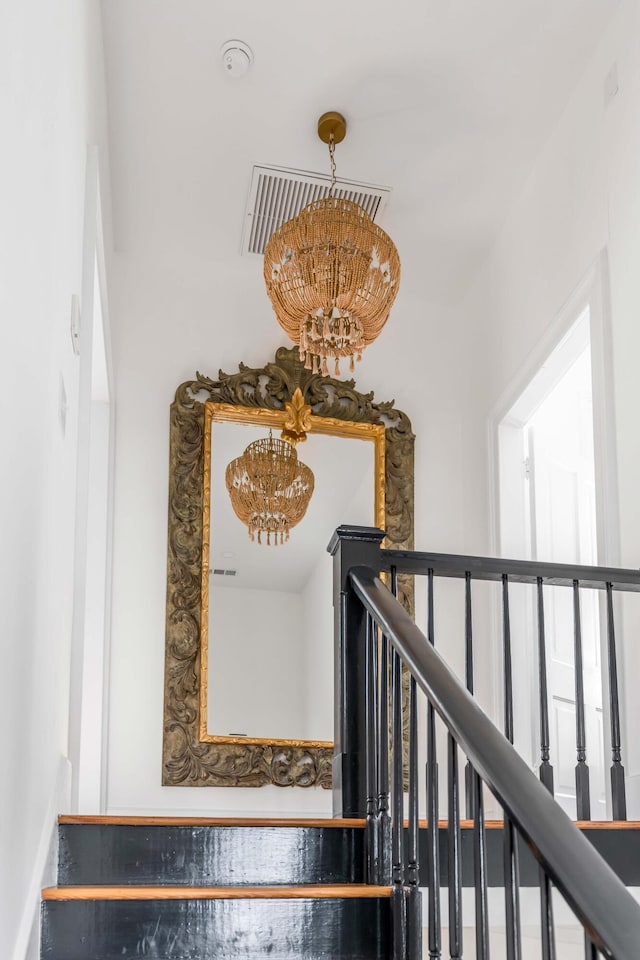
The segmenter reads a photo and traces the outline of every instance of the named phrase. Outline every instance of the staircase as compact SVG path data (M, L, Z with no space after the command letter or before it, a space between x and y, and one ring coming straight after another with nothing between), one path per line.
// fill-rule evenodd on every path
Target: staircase
M625 782L620 739L613 591L640 593L640 573L631 571L382 550L380 530L340 527L332 542L338 621L333 820L272 820L60 817L58 886L43 891L41 960L109 960L129 956L171 960L259 960L379 960L463 959L464 930L475 940L475 953L465 946L466 960L499 960L493 945L494 887L501 888L504 950L507 960L524 960L523 944L529 939L525 910L528 888L536 888L540 953L544 960L569 960L557 934L555 916L570 910L584 943L584 960L636 960L640 954L640 909L623 884L640 886L640 825L626 821ZM585 738L580 607L580 589L600 589L606 602L611 724L611 807L616 823L574 825L553 799L553 770L549 755L544 602L545 587L570 589L573 595L576 690L576 800L578 815L589 821L590 790ZM539 781L513 747L513 700L509 589L511 582L535 586L537 597L540 678L541 758ZM473 699L473 645L471 583L479 579L501 583L503 616L504 736ZM437 576L465 579L465 685L459 681L435 649L434 581ZM402 576L426 576L428 617L424 635L398 600ZM485 820L485 797L491 794L503 812L503 820ZM425 819L418 819L424 786ZM378 574L388 574L391 591ZM438 821L443 806L448 820Z
M390 886L365 885L364 821L337 820L238 820L161 818L60 817L58 886L43 890L41 955L44 960L108 960L129 956L189 960L205 958L317 958L338 957L348 960L376 960L390 955L391 931Z
M130 956L192 960L215 957L323 958L334 957L373 960L392 955L390 887L365 885L365 820L209 819L60 816L58 886L42 891L42 957L51 960L108 960ZM640 887L640 823L584 823L581 830L627 885ZM502 821L487 822L488 887L503 887ZM473 887L473 823L461 821L462 886ZM521 843L520 880L522 888L539 886L539 866ZM446 821L439 824L441 880L446 885L448 834ZM425 848L428 838L425 822L420 823L420 846Z

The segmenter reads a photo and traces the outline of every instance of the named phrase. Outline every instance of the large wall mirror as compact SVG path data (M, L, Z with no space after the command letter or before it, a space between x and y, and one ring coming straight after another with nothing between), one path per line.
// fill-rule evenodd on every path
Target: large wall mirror
M265 743L288 747L293 742L315 748L331 748L333 736L333 652L332 561L326 550L328 534L344 521L363 526L385 527L384 482L385 427L381 424L356 423L311 415L305 441L297 446L299 458L312 470L315 480L314 491L303 519L292 529L287 543L266 545L250 539L247 526L235 515L225 482L226 467L253 442L283 431L284 412L208 402L205 409L205 463L201 648L201 740L216 743Z
M352 381L338 381L306 371L293 350L279 349L274 362L261 369L240 368L240 372L214 381L200 375L179 387L171 411L171 437L163 781L165 785L259 786L266 784L330 787L333 727L333 645L332 564L325 548L335 528L342 523L381 527L387 531L387 544L410 550L413 545L413 436L408 418L390 403L375 403L371 394L359 394ZM306 440L296 446L299 457L315 475L315 489L304 518L291 530L289 542L277 546L254 542L232 508L225 481L226 467L253 441L282 432L295 394L307 408ZM403 601L412 608L412 587L409 580L400 586Z

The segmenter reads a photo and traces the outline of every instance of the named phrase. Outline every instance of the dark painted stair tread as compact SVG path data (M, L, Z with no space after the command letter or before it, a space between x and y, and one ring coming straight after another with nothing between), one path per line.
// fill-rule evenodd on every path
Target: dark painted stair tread
M338 885L319 885L227 887L177 886L123 886L107 885L85 886L62 886L45 888L42 892L42 901L119 900L218 900L243 899L351 899L388 898L391 894L391 887L362 884L342 884Z

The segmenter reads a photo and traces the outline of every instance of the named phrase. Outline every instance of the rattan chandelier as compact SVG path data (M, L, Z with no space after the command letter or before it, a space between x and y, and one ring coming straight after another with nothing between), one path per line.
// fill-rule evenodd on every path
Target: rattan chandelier
M234 512L247 527L251 540L263 543L277 545L289 540L290 530L298 524L305 515L314 487L314 476L309 467L299 461L295 446L286 440L274 439L270 433L268 438L260 439L249 444L241 456L229 463L226 469L225 481Z
M300 357L306 368L328 375L328 360L335 361L335 375L340 376L340 359L348 359L350 370L354 370L354 359L360 360L365 347L377 338L386 322L399 288L400 262L396 248L387 234L375 224L363 208L351 200L335 197L336 174L334 148L346 136L346 122L340 114L331 112L323 115L318 122L318 135L329 147L332 176L328 197L313 202L273 233L265 249L264 272L266 287L278 321L290 338L299 345Z

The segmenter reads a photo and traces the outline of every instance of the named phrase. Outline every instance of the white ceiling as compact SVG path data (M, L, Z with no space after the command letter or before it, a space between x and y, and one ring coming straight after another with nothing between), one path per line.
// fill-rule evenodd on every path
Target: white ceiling
M563 107L618 0L398 0L392 3L332 0L314 6L291 0L260 4L254 0L103 0L110 127L110 151L115 244L123 255L170 267L184 277L234 262L233 276L247 283L256 304L256 316L265 315L259 257L239 258L243 215L253 162L327 172L328 157L315 132L317 117L327 109L340 109L348 120L349 134L337 151L338 173L348 178L392 185L394 191L383 224L396 241L403 263L403 286L445 303L457 298L499 227L537 154ZM255 62L248 76L235 81L224 72L218 48L230 38L241 38L254 49Z

